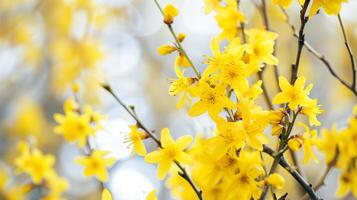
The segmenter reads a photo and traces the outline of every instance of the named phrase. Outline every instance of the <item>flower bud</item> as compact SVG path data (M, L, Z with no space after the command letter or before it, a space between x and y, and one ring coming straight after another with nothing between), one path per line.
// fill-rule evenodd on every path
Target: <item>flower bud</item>
M302 147L303 141L301 137L300 136L296 136L294 137L290 139L289 138L288 144L289 148L294 151L296 151Z
M161 55L166 55L171 53L177 50L177 48L171 45L163 45L158 48L158 53Z
M186 36L187 35L183 33L179 33L177 39L178 37L179 42L183 42Z
M163 10L164 18L164 22L169 25L173 23L174 17L176 17L179 13L178 9L171 4L167 4Z

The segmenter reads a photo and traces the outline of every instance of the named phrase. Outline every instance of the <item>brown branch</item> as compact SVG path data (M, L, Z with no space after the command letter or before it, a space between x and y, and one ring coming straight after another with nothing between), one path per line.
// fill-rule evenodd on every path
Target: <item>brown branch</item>
M305 41L305 37L304 30L309 18L306 15L307 10L310 2L310 0L306 0L304 3L302 8L300 12L300 27L298 37L298 49L295 64L292 65L291 79L290 80L291 84L293 84L297 78L298 74L299 64L300 64L301 56Z
M341 30L343 34L344 42L349 54L351 62L352 76L352 81L351 88L355 89L356 87L356 69L354 56L351 48L349 44L346 32L343 24L342 19L340 14L338 14L338 19Z
M330 63L326 58L315 49L306 41L304 41L304 46L308 52L309 52L322 62L327 68L331 75L335 78L343 85L348 89L357 97L357 93L356 89L352 87L335 72ZM280 7L280 8L284 15L285 15L287 24L289 25L293 33L294 38L298 38L298 34L297 34L295 26L290 22L290 18L288 14L284 8L282 7Z
M133 113L131 108L129 107L114 93L109 85L102 85L103 90L104 89L111 94L114 98L129 114L136 122L138 126L139 127L143 129L149 136L149 137L153 139L154 141L158 146L158 147L162 148L161 143L161 141L157 138L155 136L141 121L137 116L135 113ZM174 161L176 165L181 171L180 173L179 171L179 175L187 181L195 192L200 200L204 199L203 198L202 195L202 191L199 190L195 185L189 176L187 172L183 166L178 162L176 160Z
M283 167L287 172L289 172L300 185L307 193L309 196L311 200L320 200L320 199L317 194L312 187L312 185L307 182L295 169L290 166L283 156L282 155L278 161L279 165ZM263 151L272 157L274 157L275 153L273 150L268 147L264 145Z

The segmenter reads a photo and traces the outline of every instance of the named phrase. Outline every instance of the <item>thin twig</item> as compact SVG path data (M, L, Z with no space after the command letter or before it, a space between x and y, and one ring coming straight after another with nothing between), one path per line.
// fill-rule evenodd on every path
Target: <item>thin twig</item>
M274 110L274 108L271 100L267 91L267 88L263 80L263 71L259 71L258 73L258 77L261 81L262 79L262 86L261 86L263 91L263 95L266 102L270 110Z
M264 97L268 105L269 109L273 110L274 108L272 104L272 102L266 89L265 83L264 83L263 79L263 75L266 67L265 67L262 69L263 70L258 72L258 77L263 81L262 86ZM271 31L270 26L268 14L267 9L267 5L265 0L261 0L261 10L260 8L262 14L264 23L266 30ZM279 72L277 66L278 65L273 65L274 71L275 80L278 88L279 88L279 80L278 82ZM273 54L275 56L276 54L276 50L275 52L276 47L276 43L275 42Z
M161 141L153 135L153 133L147 128L146 127L137 116L135 113L133 113L131 108L129 107L114 93L109 85L102 85L103 89L104 89L111 94L118 103L127 111L136 122L138 126L139 127L143 129L149 136L151 138L155 141L158 146L158 147L162 148L161 143ZM181 171L180 173L179 171L179 175L187 181L195 192L200 200L203 200L202 193L195 185L189 176L187 172L183 166L178 162L176 160L174 161L176 165Z
M290 80L291 84L293 84L297 78L298 74L299 64L300 64L301 56L303 48L305 41L305 37L304 30L309 18L306 14L310 1L311 0L306 0L304 3L302 8L300 12L300 28L298 38L298 49L295 64L292 65L291 79Z
M352 81L351 88L355 89L356 87L356 69L354 56L351 48L349 44L346 32L343 24L342 19L340 14L338 14L338 19L341 30L343 34L344 42L349 54L351 62L352 76Z
M332 169L336 164L338 160L340 154L338 148L336 148L336 152L334 158L328 163L327 167L321 176L318 180L316 184L315 184L313 188L316 192L317 191L325 184L325 181L328 175ZM308 196L306 193L302 198L302 200L308 200Z
M181 42L179 41L177 36L173 29L172 25L170 24L166 24L172 36L175 40L176 43L179 49L179 52L183 54L181 55L184 55L188 62L191 66L194 71L194 72L198 78L202 78L201 77L200 73L191 60L181 44ZM162 14L163 16L164 14L164 13L161 6L160 5L157 0L154 0L155 3L158 8Z
M317 194L312 187L312 185L307 182L295 169L290 166L283 156L279 158L279 165L283 167L287 172L289 172L300 185L308 194L311 200L320 200L320 199ZM264 145L263 152L264 152L273 157L274 157L275 152L270 148Z
M343 85L348 89L357 97L357 93L356 89L352 87L335 72L330 63L326 58L315 49L305 40L304 42L304 46L308 51L309 52L322 62L327 68L331 75L334 77ZM293 33L294 38L298 38L298 34L297 34L295 26L290 22L290 18L286 10L282 7L280 7L280 8L284 15L285 15L287 24L289 25Z

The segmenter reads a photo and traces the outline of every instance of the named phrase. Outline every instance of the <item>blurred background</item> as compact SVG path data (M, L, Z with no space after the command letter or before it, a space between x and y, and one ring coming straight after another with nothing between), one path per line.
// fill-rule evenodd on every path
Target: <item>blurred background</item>
M214 125L206 115L192 119L187 116L187 108L176 110L176 104L179 99L168 95L169 79L176 77L173 68L175 55L159 56L156 49L161 45L172 42L169 32L162 22L162 17L152 0L0 0L0 166L11 173L13 169L11 164L16 157L15 145L17 141L26 140L35 144L45 152L56 154L56 167L60 175L64 176L70 183L70 189L66 194L67 199L100 199L100 188L96 181L82 176L82 168L72 161L80 153L76 146L64 142L61 136L55 135L52 130L54 125L53 114L57 112L63 112L62 106L65 99L72 95L71 87L74 82L80 85L80 101L84 104L90 104L97 110L107 116L104 127L90 143L97 148L110 151L119 160L110 172L110 181L106 183L112 192L114 199L123 200L143 199L151 189L157 189L159 199L171 199L170 195L163 182L156 180L156 167L145 163L141 157L130 156L130 149L122 142L129 131L128 125L134 123L122 108L103 90L99 87L99 83L109 83L117 95L129 105L134 105L137 113L146 124L158 133L164 127L169 127L175 137L185 134L211 135ZM345 126L356 99L335 79L329 73L326 67L317 59L304 50L300 74L306 76L309 82L315 83L311 95L318 99L326 113L320 118L322 126L328 128L335 122L339 128ZM193 61L203 72L205 55L210 55L209 45L212 37L220 33L213 14L205 15L203 9L203 0L160 0L160 4L174 3L179 9L181 14L175 19L174 28L177 33L183 32L188 36L182 44ZM347 80L351 80L350 62L338 24L337 17L326 16L322 11L307 24L306 40L329 60L335 71ZM290 75L290 69L296 55L297 43L282 11L269 1L269 16L273 30L279 33L277 48L277 56L280 60L279 71L286 76ZM341 10L353 51L357 51L357 1L351 0ZM241 0L241 8L248 18L247 28L263 27L261 14L256 7L261 1ZM318 192L327 199L334 199L334 194L337 187L337 172L335 171L328 176L326 185ZM304 173L312 183L323 170L323 161L304 166ZM271 96L277 92L271 67L267 67L264 78L269 89ZM291 23L298 27L299 23L298 12L299 6L295 4L288 11ZM291 198L301 195L293 180L289 180L287 189ZM149 150L155 149L155 145L149 141L145 141ZM13 182L22 181L14 178ZM264 101L260 99L262 106Z

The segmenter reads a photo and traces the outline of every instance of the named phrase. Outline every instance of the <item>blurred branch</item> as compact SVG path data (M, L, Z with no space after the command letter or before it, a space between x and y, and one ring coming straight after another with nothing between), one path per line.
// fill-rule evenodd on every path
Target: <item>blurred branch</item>
M185 57L191 66L195 73L198 78L201 78L200 72L198 70L194 65L192 61L189 57L181 44L181 43L178 39L175 33L171 24L167 24L165 23L167 26L172 36L175 40L176 43L179 48L180 53L182 53ZM160 5L157 0L154 0L155 3L158 8L162 14L163 16L164 14L164 13Z
M357 97L357 93L356 89L351 86L336 73L332 67L329 61L321 54L315 49L306 41L304 41L304 46L308 51L309 52L322 62L327 68L332 76L336 78L339 82L347 88ZM281 11L282 11L286 18L286 21L290 27L293 33L294 38L298 38L298 34L297 34L295 26L290 22L290 18L286 10L282 7L280 7Z
M355 92L356 84L356 72L355 61L353 53L348 41L347 35L343 24L342 19L340 14L338 14L338 19L341 30L343 34L344 42L349 54L351 62L352 75L352 79L351 88L355 89L354 90Z
M282 155L278 161L279 165L281 166L294 177L294 178L303 188L307 193L309 196L311 200L320 200L320 199L317 194L312 187L312 185L307 182L295 169L290 166L283 156ZM275 158L275 152L271 149L268 147L264 145L263 150L263 151L272 157Z
M157 144L159 148L162 148L161 143L161 141L147 128L146 127L137 116L135 113L133 113L131 108L129 107L114 93L109 85L102 85L103 90L104 89L111 94L114 98L129 114L136 122L138 126L139 127L143 129L149 136L149 137L153 139L156 144ZM189 176L187 172L183 166L178 162L176 160L174 161L176 165L181 171L180 173L179 171L179 175L187 181L195 192L200 200L203 200L202 193L195 185Z
M336 153L333 159L328 163L327 167L313 188L316 192L317 191L325 184L325 180L333 167L334 166L336 165L339 155L340 154L338 148L336 148ZM308 200L309 197L306 193L302 198L302 200Z

